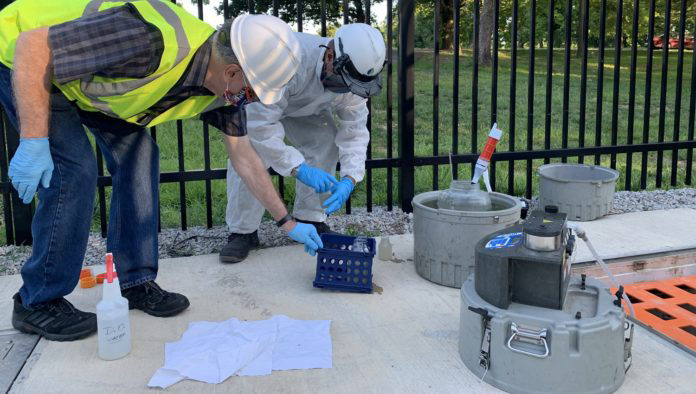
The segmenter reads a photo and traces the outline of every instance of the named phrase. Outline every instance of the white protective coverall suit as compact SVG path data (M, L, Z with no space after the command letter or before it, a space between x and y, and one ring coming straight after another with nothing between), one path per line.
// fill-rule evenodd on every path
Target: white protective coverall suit
M334 175L337 162L341 162L340 179L349 174L358 183L364 178L366 153L369 140L369 133L366 126L368 116L367 99L351 93L339 94L325 90L320 80L325 49L319 45L327 45L332 39L303 33L295 33L302 47L302 62L296 74L290 81L284 96L277 104L267 106L257 102L246 105L248 134L254 147L264 162L282 176L291 176L291 170L304 162ZM252 233L258 229L264 212L263 206L257 201L232 167L228 159L227 174L227 197L226 222L230 232L242 234ZM307 221L322 222L326 219L325 209L321 205L320 195L300 181L296 181L296 193L293 214L296 218ZM284 141L285 136L293 146L286 145ZM331 194L325 193L321 197L325 200Z

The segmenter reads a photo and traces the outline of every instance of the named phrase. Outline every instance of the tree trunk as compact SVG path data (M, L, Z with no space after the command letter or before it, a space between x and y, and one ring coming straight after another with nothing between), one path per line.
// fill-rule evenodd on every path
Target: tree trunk
M355 8L355 17L354 22L366 23L365 22L365 12L364 5L362 1L363 0L353 0L353 1Z
M479 42L479 64L485 66L490 65L492 60L492 53L491 48L493 31L495 22L495 0L482 0L484 1L480 19Z
M441 23L440 34L442 46L441 49L445 50L449 49L453 49L454 31L453 8L453 4L452 0L440 0L441 12Z
M579 19L577 25L577 55L579 56L583 53L584 47L588 44L584 41L583 22L582 22L588 10L585 9L585 0L579 0Z

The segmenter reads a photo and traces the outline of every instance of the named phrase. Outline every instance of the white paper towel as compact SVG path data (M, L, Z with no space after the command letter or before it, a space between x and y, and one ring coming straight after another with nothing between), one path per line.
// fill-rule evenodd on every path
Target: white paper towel
M189 379L212 383L220 383L232 375L243 376L269 375L273 370L324 368L332 368L332 349L329 320L295 320L283 315L277 315L267 320L259 321L241 321L235 318L220 322L193 322L178 342L165 344L165 365L156 371L147 386L165 388L184 379Z

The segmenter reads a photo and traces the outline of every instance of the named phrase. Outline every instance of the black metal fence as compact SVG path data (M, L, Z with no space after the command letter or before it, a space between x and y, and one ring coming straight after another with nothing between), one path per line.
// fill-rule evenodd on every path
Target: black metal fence
M590 0L584 0L585 14L576 13L578 5L566 0L563 18L559 18L555 10L562 0L527 1L509 0L512 8L510 19L501 20L501 0L493 0L492 63L485 66L490 76L490 119L479 119L486 100L478 96L483 87L480 76L479 45L481 10L479 1L465 2L458 0L447 2L453 10L453 47L445 59L441 46L442 0L433 0L432 87L432 128L417 126L416 61L423 53L415 50L416 0L399 0L395 8L392 0L385 0L387 9L385 32L387 43L393 43L396 28L398 35L398 56L388 49L384 80L386 93L384 98L386 153L377 159L373 157L374 138L369 146L365 187L365 204L369 212L373 206L374 170L386 169L386 206L391 210L395 204L394 191L398 191L398 202L403 210L411 211L411 199L417 191L417 172L422 168L432 167L432 184L424 187L438 189L441 176L439 166L448 165L450 158L440 151L442 133L449 131L451 135L452 178L460 175L458 166L475 162L489 122L507 122L506 134L507 146L500 146L493 158L491 169L493 187L509 194L532 195L534 168L537 162L548 163L552 160L584 162L586 156L594 156L594 164L600 164L603 156L609 156L609 166L616 168L618 162L625 168L623 189L633 189L634 155L640 158L638 188L648 188L649 175L654 176L654 187L663 187L663 163L665 152L671 155L670 187L678 184L678 174L683 173L683 184L691 185L693 176L694 122L696 102L696 60L692 51L691 78L684 79L684 62L687 18L696 18L687 14L687 0L680 1L679 22L675 27L670 21L671 0L663 0L663 41L667 41L675 28L678 32L677 66L673 102L667 98L670 51L666 43L661 48L661 73L657 139L651 139L653 52L652 38L655 34L656 0L632 0L631 31L624 31L623 0L616 7L613 64L605 64L605 39L599 39L597 53L594 145L586 146L588 109L593 109L588 94L588 64L591 60L587 45L589 20L599 18L599 37L606 37L607 1L601 0L599 14L590 13ZM18 144L18 135L3 117L0 135L0 190L3 200L3 216L8 244L30 244L32 207L21 203L8 180L8 163ZM328 7L339 6L343 14L343 22L371 22L371 1L325 0L305 4L298 0L292 8L285 2L248 0L246 4L224 0L221 7L225 17L229 17L231 10L257 12L265 6L274 15L293 13L296 30L302 31L304 6L320 7L320 33L326 36ZM199 181L205 182L206 225L213 225L211 181L225 178L226 169L212 169L210 162L210 135L207 124L203 126L204 169L185 170L183 122L176 123L178 150L178 171L161 173L161 183L178 183L182 229L188 226L186 206L187 182ZM520 8L524 7L530 37L535 37L541 11L536 3L548 5L546 26L547 36L543 45L533 38L528 46L526 108L516 108L519 100L517 77L525 72L517 66L520 59L519 37ZM573 21L580 24L584 44L580 49L579 106L571 108L571 51L571 32ZM111 185L111 178L104 175L102 157L98 150L98 202L102 235L106 234L106 188ZM613 68L613 94L608 145L604 126L604 71L609 65ZM630 38L629 92L627 105L620 104L622 42ZM460 37L462 29L471 29L471 74L460 78L462 48ZM461 115L470 99L470 144L459 140ZM536 79L536 51L546 51L545 88L541 89ZM645 73L644 113L636 113L636 84L638 73ZM451 129L442 131L443 105L441 93L451 93ZM452 91L441 89L441 66L452 59ZM501 56L509 65L509 97L499 97L505 86L501 86ZM416 136L427 135L431 137L432 155L420 154ZM648 39L645 69L638 67L638 44L642 38ZM674 106L672 141L666 135L666 105ZM397 136L393 132L394 90L394 63L397 67ZM649 21L648 35L639 38L638 20L647 9ZM682 93L689 92L688 122L681 123ZM554 84L561 77L563 82L561 105L553 102ZM619 110L628 112L625 136L620 139ZM556 28L563 25L563 57L559 60ZM518 134L517 125L522 109L526 112L526 135ZM471 83L470 97L460 93L463 78ZM650 154L656 154L655 174L649 174ZM535 105L537 93L544 93L544 108ZM642 121L642 138L634 135L635 123ZM503 23L509 27L510 36L502 37L499 30ZM562 76L553 70L556 61L563 62ZM577 109L578 118L577 129L569 121ZM560 131L560 144L552 143L555 129ZM543 134L534 132L535 124L543 121ZM283 178L278 177L280 195L285 193ZM203 17L203 1L198 0L198 17ZM552 115L562 112L560 128ZM524 186L516 186L514 180L524 176ZM495 184L498 178L508 181L502 188ZM395 138L398 142L398 156L393 155ZM351 21L350 14L368 17ZM156 141L158 131L153 127L149 130ZM397 184L394 188L394 169L398 169ZM356 12L355 5L365 8L361 13ZM500 176L500 168L507 171L507 176ZM502 117L504 105L509 119ZM372 118L367 123L372 135ZM350 199L345 209L351 213ZM519 140L525 143L520 151ZM685 160L678 159L685 152Z

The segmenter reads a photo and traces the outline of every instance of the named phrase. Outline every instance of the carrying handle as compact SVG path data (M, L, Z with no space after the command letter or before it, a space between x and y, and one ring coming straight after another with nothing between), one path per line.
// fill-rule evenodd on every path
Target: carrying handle
M594 187L594 191L595 197L601 197L602 192L601 194L603 183L604 182L599 181L595 183L595 182L592 183Z
M525 220L528 216L528 212L530 209L531 204L530 203L527 199L523 198L519 198L518 202L521 208L520 214L520 218L521 220Z
M539 331L534 331L527 329L519 328L515 322L511 322L511 328L512 334L507 342L507 347L512 351L534 357L539 358L546 358L549 354L549 348L546 340L547 336L547 329L543 329ZM517 337L529 341L537 342L535 343L544 345L544 354L533 353L526 350L513 347L511 342Z

